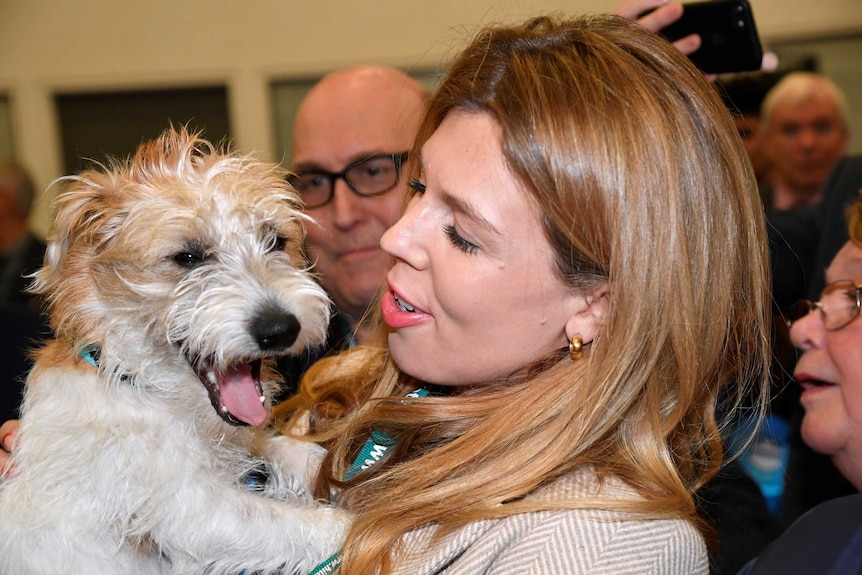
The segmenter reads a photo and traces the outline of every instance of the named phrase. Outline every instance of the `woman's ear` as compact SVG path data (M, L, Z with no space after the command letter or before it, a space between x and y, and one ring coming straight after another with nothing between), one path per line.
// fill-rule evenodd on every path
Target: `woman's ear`
M591 343L603 325L609 300L610 290L607 283L601 283L587 294L577 294L572 296L572 312L565 326L566 336L569 341L576 335L580 335L584 344Z

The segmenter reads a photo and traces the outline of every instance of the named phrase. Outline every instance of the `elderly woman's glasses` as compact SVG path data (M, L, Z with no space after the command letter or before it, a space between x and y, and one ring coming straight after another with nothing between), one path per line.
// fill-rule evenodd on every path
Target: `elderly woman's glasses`
M844 327L860 315L860 307L862 307L862 286L851 280L841 280L827 284L820 296L819 301L815 302L803 300L795 304L788 315L788 326L792 323L817 309L820 314L825 329L831 331L837 330Z
M384 193L394 188L398 182L401 166L409 156L408 152L391 154L378 154L361 160L349 165L338 173L321 170L305 171L289 176L288 181L300 193L306 208L316 208L326 205L333 199L335 182L339 179L343 179L351 190L360 196L373 197Z

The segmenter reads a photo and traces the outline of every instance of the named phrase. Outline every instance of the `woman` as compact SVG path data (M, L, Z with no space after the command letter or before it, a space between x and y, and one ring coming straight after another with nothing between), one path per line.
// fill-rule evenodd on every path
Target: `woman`
M295 410L285 429L307 428L327 449L315 491L356 513L340 557L343 573L523 573L635 572L640 573L706 573L708 528L697 517L691 494L717 470L721 457L720 430L714 416L719 396L734 401L753 383L758 393L766 389L768 282L764 223L752 172L729 115L712 88L682 54L652 34L623 19L609 16L560 21L542 18L520 26L488 28L459 57L431 102L417 138L409 204L402 219L383 237L382 245L395 259L381 302L385 341L315 365L288 408Z
M790 332L793 343L802 351L793 376L803 389L800 400L805 412L801 427L802 439L815 451L829 456L836 467L858 490L862 490L862 356L862 322L859 318L862 305L862 194L848 210L850 240L838 252L826 271L826 285L818 302L802 302L800 318L792 324ZM750 575L772 573L808 574L823 573L862 573L862 495L855 494L822 503L804 515L740 574Z
M828 455L841 473L858 489L862 489L862 369L862 324L858 321L862 280L862 199L850 207L850 240L838 252L826 271L826 286L818 303L803 302L803 310L819 312L808 313L792 324L791 337L795 345L803 352L795 368L794 377L803 389L800 401L805 411L801 429L803 440L816 451Z

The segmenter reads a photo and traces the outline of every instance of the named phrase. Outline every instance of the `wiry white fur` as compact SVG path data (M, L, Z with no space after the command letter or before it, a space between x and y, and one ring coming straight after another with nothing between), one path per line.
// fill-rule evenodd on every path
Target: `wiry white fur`
M245 156L223 153L184 131L169 131L159 141L143 146L132 160L73 178L71 188L61 195L45 267L37 274L36 289L46 295L57 339L40 352L28 382L10 476L0 483L0 574L215 574L307 572L337 549L347 520L345 513L314 501L307 492L308 475L320 448L298 441L275 440L261 450L283 462L265 465L272 476L265 493L247 490L241 479L263 461L250 455L256 430L231 425L218 416L190 362L203 357L227 364L295 352L324 341L330 302L306 268L301 252L304 218L280 168ZM255 318L274 309L293 314L302 326L296 341L284 349L261 349L250 328ZM102 347L98 370L82 360L78 351L91 343ZM203 263L189 268L178 265L173 256L190 249L202 253ZM271 379L263 383L268 402L276 383Z

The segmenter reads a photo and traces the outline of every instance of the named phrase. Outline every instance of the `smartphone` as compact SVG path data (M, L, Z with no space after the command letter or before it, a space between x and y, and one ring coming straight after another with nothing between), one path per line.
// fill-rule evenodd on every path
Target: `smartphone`
M699 34L702 40L701 48L688 56L703 72L716 74L759 70L762 64L763 50L756 28L752 10L747 0L712 0L708 1L683 4L684 11L680 19L659 32L672 42L690 34Z

